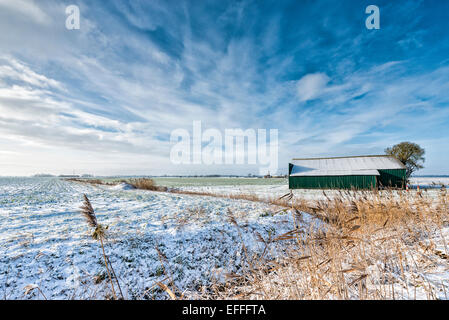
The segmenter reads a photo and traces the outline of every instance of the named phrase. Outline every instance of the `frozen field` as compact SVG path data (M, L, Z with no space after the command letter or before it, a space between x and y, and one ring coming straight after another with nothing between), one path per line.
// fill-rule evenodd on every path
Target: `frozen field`
M213 183L215 178L209 178L204 184L201 177L196 182L194 178L163 178L154 180L161 186L174 187L180 190L226 195L236 195L241 194L256 195L262 198L278 198L289 192L288 183L288 179L254 179L240 178L220 179L217 183ZM413 195L417 186L425 190L431 195L437 195L439 187L449 185L449 177L416 177L411 179L409 194ZM324 195L323 190L297 189L293 191L295 197L306 200L324 200L328 197L339 196L340 190L325 190L326 196Z
M411 180L411 184L412 186L429 187L439 187L443 185L447 187L448 185L449 187L449 177L415 177L410 179Z
M256 252L263 250L262 245L256 241L255 230L265 237L269 234L279 234L289 231L292 226L291 215L284 212L277 213L279 208L260 203L238 200L182 195L136 190L123 190L119 187L100 187L63 181L56 178L0 178L0 295L7 299L43 299L43 295L49 299L83 299L90 298L103 299L108 286L100 248L97 242L90 238L91 231L79 212L83 193L87 194L96 212L99 223L109 226L109 238L106 245L106 250L117 274L126 297L130 299L153 298L165 299L167 294L151 286L165 278L156 247L166 256L164 267L173 278L176 286L188 296L191 290L197 290L215 280L223 281L225 272L237 272L242 264L242 243L237 228L228 222L227 211L231 209L242 229L243 241L248 248ZM37 290L26 290L38 286L42 293ZM268 254L280 254L280 249Z
M279 185L288 185L288 178L272 178L268 179L258 178L245 178L223 177L203 177L193 178L189 177L181 178L173 177L175 178L168 177L166 178L162 177L153 178L156 184L165 186L170 187L181 187L204 186L256 186Z
M256 232L266 238L290 231L293 225L292 215L278 207L256 202L204 196L195 196L138 190L127 190L123 185L111 186L97 186L66 181L55 178L0 178L0 295L2 299L104 299L109 286L99 244L90 237L91 230L80 214L83 193L88 196L96 212L99 223L109 226L106 250L120 281L126 299L168 299L167 294L154 285L159 280L167 284L167 274L173 279L176 286L188 298L213 283L226 281L228 273L238 273L245 261L243 243L251 253L261 253L265 246L257 240ZM212 180L165 180L165 185L184 190L226 195L233 194L253 194L269 198L279 197L289 191L285 179L273 180L273 184L267 184L271 179L228 179ZM425 283L449 287L446 264L442 264L439 256L430 256L437 262L433 264L425 263L418 273L410 273L410 277L425 279ZM449 235L447 226L429 240L439 252L446 252L445 242ZM294 190L295 196L309 200L324 199L323 190ZM282 257L285 243L278 242L271 245L267 257ZM228 221L228 209L233 213L241 230ZM303 225L307 226L313 219L303 212ZM434 182L435 178L417 181L421 185ZM437 189L429 189L427 195L437 195ZM327 196L337 195L339 191L326 191ZM440 298L446 298L444 290L436 294ZM416 190L409 190L409 196L416 196ZM157 253L156 246L165 257L161 258ZM164 185L164 180L158 180L158 185ZM417 298L428 298L423 294Z

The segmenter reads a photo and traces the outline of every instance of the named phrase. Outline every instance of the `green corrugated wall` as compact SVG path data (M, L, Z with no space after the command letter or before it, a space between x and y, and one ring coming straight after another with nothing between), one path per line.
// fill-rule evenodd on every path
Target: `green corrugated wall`
M405 188L406 174L406 169L383 169L379 170L380 176L368 175L336 176L289 176L289 188L292 189L370 189L378 187L382 187ZM291 173L291 165L289 169Z
M377 181L376 176L372 175L353 175L351 176L289 176L289 188L292 189L369 189L377 187Z
M406 169L379 169L380 176L378 177L379 186L388 187L401 188L405 188L406 174Z

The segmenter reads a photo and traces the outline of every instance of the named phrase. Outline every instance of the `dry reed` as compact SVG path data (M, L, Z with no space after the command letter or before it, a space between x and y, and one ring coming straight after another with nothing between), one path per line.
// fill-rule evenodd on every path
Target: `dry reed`
M245 257L255 257L253 261L248 261L250 268L243 268L238 275L233 274L226 284L215 284L210 287L208 292L197 295L201 299L384 299L413 299L417 297L435 299L447 296L447 283L431 281L425 275L438 268L449 268L446 239L442 228L449 226L449 199L444 189L435 197L395 190L374 191L341 191L331 197L328 192L323 191L324 200L303 201L288 194L281 198L271 202L290 208L294 218L294 228L286 233L266 240L261 234L256 235L256 239L267 247L277 243L287 253L276 259L265 259L263 255L254 255L245 251ZM301 210L309 212L316 217L315 222L308 224L300 221ZM238 228L237 220L229 220ZM437 250L437 241L444 250Z
M105 252L104 245L105 232L108 228L107 226L105 227L98 223L94 210L88 197L85 194L83 195L84 199L83 205L81 208L81 214L85 217L86 221L90 227L95 228L91 238L98 240L100 243L107 273L110 281L113 296L117 301L117 297L114 286L111 273L113 274L116 280L122 299L124 298L119 282L111 263L108 257ZM111 271L109 270L111 267Z

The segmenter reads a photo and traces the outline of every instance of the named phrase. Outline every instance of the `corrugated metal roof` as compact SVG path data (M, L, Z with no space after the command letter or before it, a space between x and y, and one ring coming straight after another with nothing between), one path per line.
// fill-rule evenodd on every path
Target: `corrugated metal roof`
M405 169L405 166L397 159L391 156L357 156L355 157L345 157L323 158L299 159L293 159L292 164L294 165L291 172L290 176L313 176L358 175L379 175L378 169Z
M311 170L307 168L306 170L302 171L300 170L304 169L304 167L294 166L290 175L291 176L337 176L360 175L375 175L377 176L381 174L376 170Z

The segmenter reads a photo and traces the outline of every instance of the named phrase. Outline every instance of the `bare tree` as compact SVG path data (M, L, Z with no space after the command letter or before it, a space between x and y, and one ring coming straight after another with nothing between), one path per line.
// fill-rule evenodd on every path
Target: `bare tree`
M422 165L425 161L424 154L425 154L425 150L415 143L409 142L402 142L397 144L392 147L384 149L386 154L394 156L403 163L406 167L406 177L408 181L412 174L416 171L425 167Z

